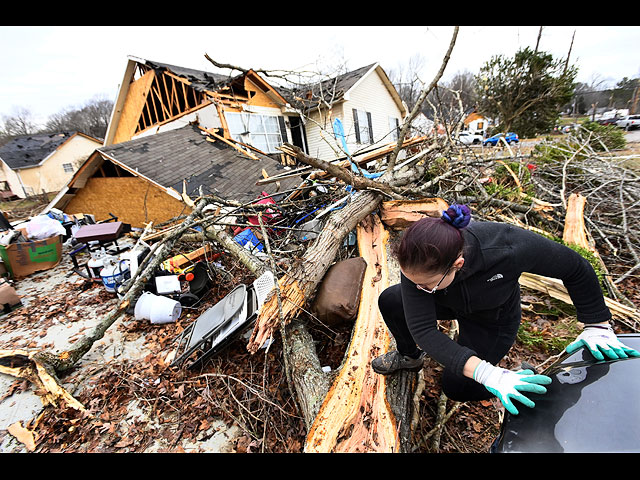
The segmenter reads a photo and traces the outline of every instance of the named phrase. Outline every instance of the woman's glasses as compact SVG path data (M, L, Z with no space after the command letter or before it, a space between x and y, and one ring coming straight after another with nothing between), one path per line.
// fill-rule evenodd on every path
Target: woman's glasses
M420 285L421 284L416 284L416 286L419 290L432 294L437 290L439 286L445 278L449 273L452 267L449 267L433 289L427 289Z

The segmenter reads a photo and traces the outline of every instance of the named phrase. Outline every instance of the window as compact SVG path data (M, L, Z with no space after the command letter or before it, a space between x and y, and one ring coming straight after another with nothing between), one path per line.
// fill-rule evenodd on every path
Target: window
M397 141L399 137L399 121L398 119L393 117L389 117L389 126L390 136L392 141Z
M244 113L238 113L226 112L225 116L232 138L240 142L249 144L258 149L266 153L275 153L279 152L278 148L283 142L283 138L287 139L284 117L276 116Z
M356 142L362 144L369 144L373 143L373 132L370 112L366 112L361 110L353 109L354 128L356 135Z
M62 165L65 173L73 173L73 165L70 163L65 163Z

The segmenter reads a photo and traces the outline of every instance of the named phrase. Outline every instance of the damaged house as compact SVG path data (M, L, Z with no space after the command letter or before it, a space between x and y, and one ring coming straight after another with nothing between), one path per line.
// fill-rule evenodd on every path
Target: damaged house
M285 176L282 181L256 186L257 180L285 173L296 161L278 149L285 142L299 147L306 152L329 160L344 157L331 126L332 119L342 119L349 151L353 153L366 147L393 142L396 129L406 114L406 108L381 67L376 63L305 89L294 91L273 87L252 69L233 76L208 72L129 57L103 146L97 149L48 206L70 214L93 213L98 220L113 215L137 228L150 221L157 223L166 221L189 210L189 197L196 198L199 188L229 200L250 201L265 193L272 194L300 185L301 177L293 175ZM331 98L317 96L331 90ZM327 100L334 102L331 110L325 107ZM310 120L305 122L302 113Z

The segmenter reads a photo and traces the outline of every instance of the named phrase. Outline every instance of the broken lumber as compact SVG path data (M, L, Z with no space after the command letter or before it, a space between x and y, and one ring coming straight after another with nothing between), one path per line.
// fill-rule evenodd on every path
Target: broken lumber
M305 452L323 453L334 452L398 452L399 442L395 419L386 397L386 378L373 372L370 365L371 360L387 351L391 339L377 306L377 298L389 284L386 254L388 235L377 215L370 215L357 226L357 233L359 252L368 264L364 277L359 310L346 358L323 403L307 436Z
M569 304L573 304L569 295L564 285L561 280L528 273L523 273L518 281L522 286L536 290ZM640 324L640 310L624 305L608 297L604 297L606 305L610 310L613 317L623 321L628 320L635 322L636 330Z
M428 216L439 218L444 210L450 206L441 198L424 198L417 200L395 200L382 202L380 210L381 218L382 222L390 228L398 230L404 229L420 219Z

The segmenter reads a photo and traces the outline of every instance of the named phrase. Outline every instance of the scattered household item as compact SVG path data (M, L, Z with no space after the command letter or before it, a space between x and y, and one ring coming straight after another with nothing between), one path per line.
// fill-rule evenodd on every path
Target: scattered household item
M355 320L358 312L363 279L367 266L366 261L361 257L355 257L335 263L328 269L318 289L312 308L314 315L323 323L329 326L334 326Z
M155 279L156 292L160 295L170 295L180 293L182 290L181 283L177 275L166 275L162 276L156 276Z
M179 301L160 295L156 295L150 292L144 292L139 298L136 303L134 311L135 318L138 320L150 320L152 324L162 324L175 322L180 316L182 312L182 307Z
M90 260L86 263L88 278L94 281L102 281L100 273L104 265L105 260L107 256L104 248L99 251L92 253Z
M46 215L37 215L24 224L23 227L26 231L28 238L32 240L42 240L57 235L66 235L66 230L60 222Z
M26 241L19 241L6 245L0 245L0 256L12 278L18 278L25 277L36 272L50 269L56 266L60 262L62 253L62 244L60 235L56 235L45 239L37 240L24 239Z
M0 308L3 313L8 313L18 307L22 305L22 303L14 288L4 279L0 279Z
M164 261L161 265L164 270L173 273L180 273L187 268L197 262L204 259L212 260L219 257L220 253L214 254L210 244L206 244L205 246L186 254L179 254Z
M100 271L100 276L105 288L108 292L116 293L118 287L126 282L130 277L130 270L128 264L125 260L114 260L111 256L104 259L104 266Z
M262 244L258 238L257 238L249 226L247 228L241 231L241 232L234 236L234 240L240 245L251 251L256 250L261 252L264 248Z
M91 243L97 242L100 247L106 247L113 243L116 245L116 252L120 252L120 248L118 245L117 240L124 234L125 226L123 222L116 221L116 222L99 223L90 225L85 225L79 228L73 235L78 242L89 245L87 249L91 250Z
M206 360L219 351L244 330L254 322L267 296L276 284L272 272L267 272L261 276L249 287L243 284L238 285L221 300L202 314L197 320L187 327L177 339L178 346L172 366L180 366L188 362L187 368L192 368L203 365Z

